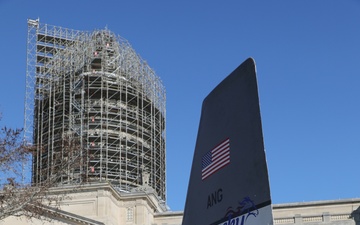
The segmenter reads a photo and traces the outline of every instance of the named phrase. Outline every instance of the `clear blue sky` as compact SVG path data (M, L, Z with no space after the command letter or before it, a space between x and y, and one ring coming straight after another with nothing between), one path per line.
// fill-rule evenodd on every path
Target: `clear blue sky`
M359 161L360 155L360 0L305 0L299 1L279 0L179 1L165 0L145 1L82 1L78 0L44 1L0 0L0 78L0 110L4 114L0 125L22 128L23 122L26 58L27 18L40 18L40 22L74 29L85 30L108 28L128 40L139 54L145 59L161 78L167 90L167 202L172 210L183 210L199 121L202 100L220 81L248 57L253 57L257 64L258 79L263 129L273 203L283 203L360 197Z

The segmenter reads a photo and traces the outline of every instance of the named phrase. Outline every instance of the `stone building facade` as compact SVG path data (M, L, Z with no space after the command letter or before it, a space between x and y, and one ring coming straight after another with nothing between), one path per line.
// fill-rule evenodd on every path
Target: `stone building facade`
M28 220L21 216L11 216L0 222L0 225L11 224L21 225L24 224L49 224L58 225L62 224L91 225L98 225L102 224L111 225L181 225L183 213L182 211L170 211L162 200L158 198L154 190L150 186L145 186L136 189L129 193L121 193L108 183L95 183L93 184L88 184L74 190L74 187L70 186L52 190L52 194L66 194L67 197L62 201L60 209L46 208L45 212L42 219L36 219ZM360 225L360 199L347 199L343 200L337 200L279 204L273 204L274 225Z

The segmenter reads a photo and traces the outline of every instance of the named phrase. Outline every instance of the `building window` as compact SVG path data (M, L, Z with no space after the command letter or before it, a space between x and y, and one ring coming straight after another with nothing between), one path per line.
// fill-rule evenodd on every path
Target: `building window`
M133 221L133 208L127 208L127 212L126 215L127 221Z

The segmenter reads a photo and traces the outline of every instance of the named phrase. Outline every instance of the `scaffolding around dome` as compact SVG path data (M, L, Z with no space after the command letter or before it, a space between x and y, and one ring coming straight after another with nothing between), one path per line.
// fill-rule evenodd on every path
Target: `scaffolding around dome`
M38 20L28 19L27 57L25 111L25 122L24 126L25 140L38 147L33 155L32 172L32 183L37 186L50 177L57 168L58 160L70 156L66 146L66 141L70 138L78 143L84 151L70 157L79 157L81 164L67 169L63 176L58 180L59 184L83 182L108 181L121 190L127 192L143 185L142 175L149 174L148 185L154 189L161 199L165 200L166 193L165 180L165 163L166 159L165 150L166 135L165 124L165 89L160 79L133 49L127 41L107 29L89 32L69 29L45 24L40 24Z

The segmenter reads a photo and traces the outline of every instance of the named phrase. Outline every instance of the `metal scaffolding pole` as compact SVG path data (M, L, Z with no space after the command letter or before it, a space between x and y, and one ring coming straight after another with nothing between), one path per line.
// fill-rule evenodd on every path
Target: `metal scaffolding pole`
M25 106L25 137L28 142L34 144L37 148L33 155L33 166L32 181L34 185L40 184L50 177L64 158L73 157L78 157L80 163L76 166L69 167L58 182L62 184L80 182L109 181L123 192L129 192L135 188L145 185L143 178L149 176L146 184L153 188L164 201L166 196L165 175L166 148L165 109L165 89L160 79L132 48L126 40L106 29L89 32L85 31L78 31L39 23L39 20L28 20L28 39ZM65 140L70 137L78 143L85 150L70 154Z

